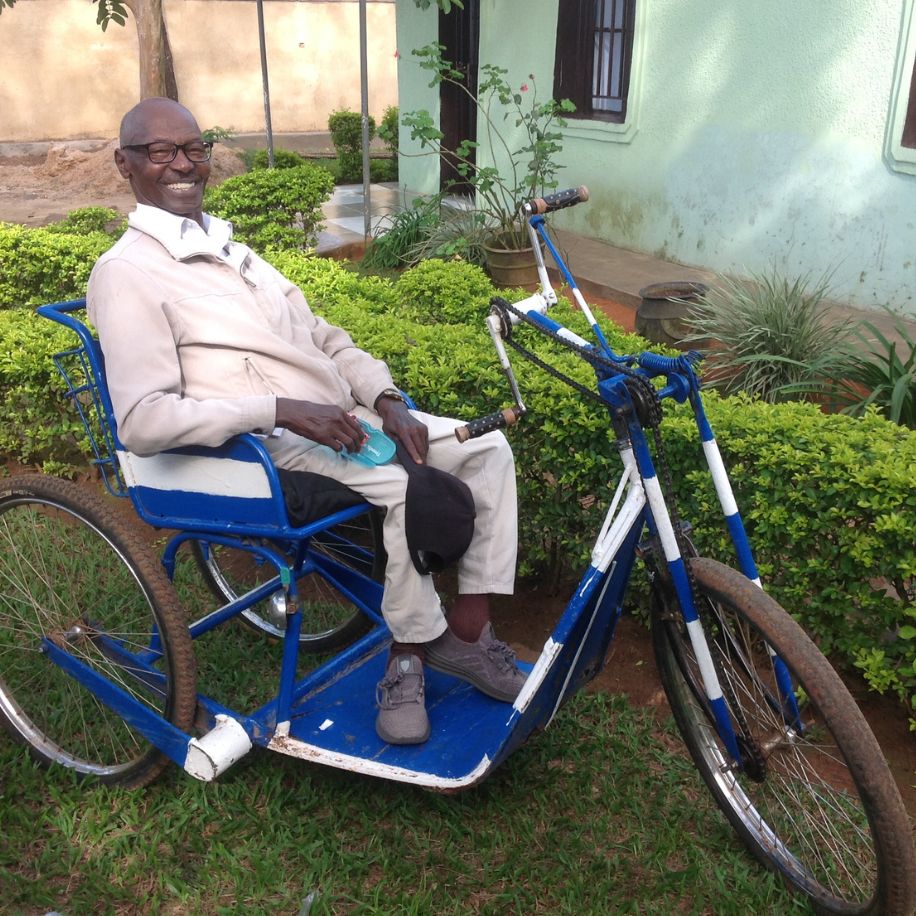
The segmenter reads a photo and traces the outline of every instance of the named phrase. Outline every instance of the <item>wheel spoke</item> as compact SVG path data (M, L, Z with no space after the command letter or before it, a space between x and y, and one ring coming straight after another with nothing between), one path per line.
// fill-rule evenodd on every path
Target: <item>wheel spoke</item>
M312 555L320 555L380 582L384 568L384 557L381 551L381 523L376 509L314 535L304 547L297 542L269 542L268 546L286 554L290 568L299 570L297 581L302 619L300 650L319 653L342 648L367 629L367 620L360 610L313 567ZM221 602L228 603L276 577L276 569L256 554L243 548L197 542L194 546L197 563L211 589ZM285 628L285 616L282 590L241 612L242 619L255 629L275 638L282 638Z

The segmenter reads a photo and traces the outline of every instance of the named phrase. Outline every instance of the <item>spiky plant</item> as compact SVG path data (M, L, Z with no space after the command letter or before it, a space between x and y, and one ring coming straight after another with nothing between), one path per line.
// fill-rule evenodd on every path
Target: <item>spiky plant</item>
M693 304L687 322L692 332L685 342L699 346L706 356L705 373L708 383L732 392L742 390L765 401L774 402L815 393L812 384L845 376L851 351L852 321L834 319L825 306L830 289L828 272L814 279L809 273L791 280L773 266L764 273L752 273L749 282L721 276L706 294Z
M834 381L829 390L831 396L843 403L842 412L857 416L872 406L894 423L916 429L916 340L900 316L886 308L892 317L894 329L899 340L891 340L870 321L865 321L853 331L863 349L852 354L844 377Z

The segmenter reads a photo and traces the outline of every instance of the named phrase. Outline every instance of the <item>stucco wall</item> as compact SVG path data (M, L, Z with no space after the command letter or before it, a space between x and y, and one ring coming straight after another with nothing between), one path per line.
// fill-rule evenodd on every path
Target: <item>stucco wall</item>
M104 34L95 23L96 8L86 0L22 0L0 16L0 43L3 49L3 78L0 82L0 142L115 136L122 113L139 99L136 27L131 19L124 28L111 24ZM273 129L278 132L326 130L328 113L342 107L360 110L358 0L264 0L264 13ZM221 126L245 133L265 129L256 4L251 0L166 0L166 15L180 98L195 113L203 127ZM367 10L369 109L378 119L386 106L397 103L394 6L392 0L369 0Z
M557 225L625 247L714 270L744 274L776 264L788 274L834 271L832 284L838 295L860 305L892 304L915 314L916 177L899 170L885 154L895 99L895 70L912 71L913 48L904 53L913 0L813 0L804 4L739 0L720 5L694 0L637 0L638 24L628 122L621 127L571 120L565 141L563 185L587 184L592 192L590 204L557 215ZM481 0L481 59L507 67L519 85L533 72L542 90L552 90L558 0L528 0L524 18L510 4ZM401 108L432 107L434 100L400 35ZM421 159L401 165L408 186L428 185ZM399 0L399 11L413 4Z

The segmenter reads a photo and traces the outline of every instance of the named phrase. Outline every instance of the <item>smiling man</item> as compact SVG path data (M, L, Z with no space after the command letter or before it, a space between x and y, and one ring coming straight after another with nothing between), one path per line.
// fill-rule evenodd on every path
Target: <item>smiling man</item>
M489 617L489 594L513 592L517 541L516 486L512 452L500 432L459 444L452 433L460 422L408 409L384 363L356 347L347 333L313 314L301 291L249 248L232 240L232 225L202 212L203 194L210 172L210 151L191 112L174 101L154 98L142 101L123 117L115 163L138 199L126 233L93 269L87 294L89 315L98 332L120 439L128 449L143 456L183 445L218 445L240 432L259 432L278 467L328 476L386 510L383 535L388 557L382 611L394 640L378 694L377 732L386 742L407 744L424 742L431 731L424 700L424 664L458 676L499 701L513 702L525 679L510 648L494 637ZM430 576L408 546L405 531L409 479L419 473L410 462L453 474L471 490L473 532L458 565L458 594L447 620ZM359 420L384 431L399 444L403 463L368 465L343 457L360 451L364 435Z
M115 162L122 177L128 179L138 204L155 207L193 220L206 230L202 209L203 194L210 174L210 159L212 144L203 141L200 130L192 114L181 106L167 104L168 100L150 99L134 107L122 120L119 139L120 147L114 154Z

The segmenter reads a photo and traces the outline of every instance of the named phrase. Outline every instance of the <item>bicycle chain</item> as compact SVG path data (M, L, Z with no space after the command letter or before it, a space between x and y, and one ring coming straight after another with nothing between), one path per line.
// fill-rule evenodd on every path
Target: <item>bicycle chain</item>
M557 332L534 321L525 313L504 300L496 308L513 314L559 345L573 352L594 367L601 367L626 376L638 384L644 397L640 402L644 409L648 406L649 412L639 417L643 424L651 429L656 452L656 463L675 536L684 564L690 590L698 613L700 606L698 588L691 564L685 560L693 551L680 519L669 463L660 428L663 415L661 400L650 379L624 363L617 362L561 336ZM752 773L764 774L766 762L757 742L753 738L744 712L716 657L710 652L723 693L727 693L730 706L738 721L741 750L753 764ZM513 339L511 322L503 320L505 342L531 363L588 398L607 408L608 403L596 392L564 374ZM640 470L641 483L646 486Z

